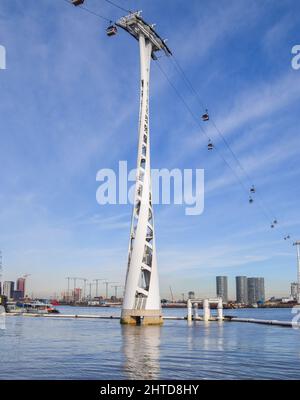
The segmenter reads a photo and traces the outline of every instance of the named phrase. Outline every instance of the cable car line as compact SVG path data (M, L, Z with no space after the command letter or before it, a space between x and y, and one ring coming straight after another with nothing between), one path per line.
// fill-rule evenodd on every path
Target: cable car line
M81 2L77 4L75 1L69 0L62 0L69 4L77 6L79 6L79 8L85 11L110 23L113 21L111 19L104 16L91 10L86 7L82 5L83 3L83 2L81 3Z
M175 66L180 73L183 77L186 84L189 88L194 94L202 108L205 109L205 114L202 115L202 120L206 121L210 120L212 124L230 152L232 156L235 160L239 167L243 172L248 180L251 187L250 192L255 194L255 191L251 190L255 187L249 174L244 167L237 156L221 131L216 124L213 118L209 115L207 110L198 92L194 87L181 66L180 65L173 53L173 57L171 57ZM262 204L260 205L265 209L265 213L269 215L269 213L265 206ZM269 219L271 219L274 214L270 212ZM205 118L207 114L207 120ZM262 199L261 202L262 203Z
M199 121L198 117L196 116L186 101L179 92L166 73L159 63L158 61L156 64L166 79L177 95L199 127L208 140L209 146L211 143L212 147L209 149L211 150L212 148L216 150L218 154L223 161L233 173L237 179L243 189L248 195L248 189L240 178L232 168L230 164L227 161L222 155L216 146L212 144L211 140Z
M176 68L183 77L186 84L194 94L204 111L204 113L201 117L203 122L211 121L211 122L235 160L239 167L247 178L250 184L250 190L246 186L240 177L224 157L209 137L203 127L198 118L194 113L186 101L169 78L158 62L156 64L166 79L199 127L208 140L207 150L216 150L219 156L232 172L241 186L247 193L250 191L249 202L250 204L255 201L251 195L254 194L257 196L256 188L253 184L249 174L243 166L226 139L205 107L204 104L197 91L194 87L177 60L174 55L171 58ZM113 20L89 9L83 5L85 0L63 0L66 2L75 6L79 6L83 10L105 21L109 22L109 26L106 30L107 36L112 36L117 33L117 29L113 22ZM271 219L268 211L261 200L257 199L257 203L260 207L264 215L268 221L272 220L270 228L274 228L278 223L277 219ZM131 11L124 8L111 0L103 0L111 5L123 11L131 13ZM284 240L288 240L291 238L289 234L284 236Z
M249 189L244 183L236 172L223 156L220 151L211 141L211 140L201 124L198 117L194 113L186 101L175 86L170 79L167 74L158 62L156 64L164 76L179 98L193 118L198 126L199 126L204 135L208 138L208 150L216 149L219 156L232 172L236 178L238 182L242 188L249 195ZM257 203L260 208L262 213L266 219L269 225L271 220L271 226L272 229L278 223L276 219L274 221L266 211L261 203L262 202L257 201ZM252 204L254 201L253 197L250 194L249 199L249 204ZM256 192L255 186L253 184L250 189L250 193L254 191ZM288 235L283 237L288 239L291 237Z
M194 87L182 68L173 53L171 58L177 70L182 76L185 82L188 87L194 94L202 108L206 111L202 116L202 120L206 121L210 120L219 135L232 155L240 169L242 170L248 180L251 187L249 192L252 194L256 193L257 201L266 217L267 217L269 221L272 220L272 216L274 216L274 213L268 210L261 198L259 194L258 195L254 185L253 186L252 180L249 174L243 166L239 159L218 127L206 108L198 92ZM251 204L254 200L251 196L252 201L248 200ZM273 222L274 227L277 223L277 221L275 225Z
M110 0L103 0L110 4L123 11L130 13L133 11L129 10L128 10L124 8L116 3Z

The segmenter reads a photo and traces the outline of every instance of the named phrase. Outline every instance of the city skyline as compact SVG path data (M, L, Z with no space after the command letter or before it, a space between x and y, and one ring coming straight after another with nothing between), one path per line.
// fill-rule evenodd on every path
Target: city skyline
M80 298L92 298L96 297L111 298L116 291L116 287L124 290L124 285L112 285L120 282L114 282L104 279L93 279L66 277L68 281L67 286L61 290L57 288L55 292L51 293L49 297L59 299L66 297L75 297L74 293L78 293L80 290ZM228 287L233 285L230 278L229 280L227 276L215 276L215 293L208 295L196 290L189 290L188 292L180 293L173 292L172 287L169 287L169 292L164 294L166 295L161 298L167 299L182 300L190 298L218 297L222 297L224 303L231 301L239 303L247 303L247 301L239 301L238 290L238 282L240 278L246 278L246 298L248 298L249 280L254 279L263 280L263 291L265 291L264 282L264 278L259 278L240 276L235 276L235 287L234 289L235 295L229 294ZM25 280L24 276L13 280L3 280L0 284L2 291L0 289L0 294L3 293L4 284L12 284L12 293L16 291L22 291L25 295L21 297L45 297L42 295L37 295L37 292L33 293L26 290L27 286L27 275ZM293 293L292 286L298 284L291 282L289 290L286 294L287 297ZM105 287L100 285L99 281L105 285ZM274 297L271 293L268 298ZM123 297L123 294L119 293L120 297ZM98 280L98 285L94 282Z
M183 21L181 6L172 9L170 0L161 3L156 0L150 3L142 0L139 4L150 22L154 22L164 37L168 38L174 53L232 147L255 182L258 195L273 213L269 220L264 217L256 199L250 206L247 194L242 193L236 179L214 152L208 153L206 141L154 63L152 72L155 77L150 100L152 163L153 168L203 168L205 172L205 207L202 216L185 216L182 205L154 206L161 298L169 296L169 285L177 298L191 290L206 297L215 295L215 276L229 276L229 298L235 298L234 276L265 276L267 297L289 295L291 282L297 281L296 253L291 241L283 241L283 232L300 239L300 222L297 210L300 188L294 183L300 175L299 158L298 112L300 97L300 72L291 68L291 52L298 29L299 5L251 3L245 23L245 2L207 4L203 9L198 1L191 1ZM0 247L3 252L3 281L29 273L26 291L46 295L66 289L65 276L107 277L111 281L125 282L131 205L100 206L96 201L96 173L101 168L117 169L119 160L127 160L130 167L134 168L136 160L137 103L139 94L137 44L121 32L118 40L107 40L104 24L96 17L61 2L27 0L27 4L5 1L0 6L0 42L6 49L6 69L0 71L1 93L0 109L1 123L1 141L0 154L4 167L0 172L1 187L0 200ZM176 87L201 119L201 109L185 87L175 68L164 58L160 62ZM247 181L216 134L208 128L217 145L248 187ZM91 0L89 6L94 10L117 19L123 13ZM270 228L271 219L278 218L278 227ZM129 67L119 70L125 56ZM180 26L180 33L173 30L174 23ZM160 14L170 15L170 19L161 18ZM129 7L134 7L134 2L127 1Z

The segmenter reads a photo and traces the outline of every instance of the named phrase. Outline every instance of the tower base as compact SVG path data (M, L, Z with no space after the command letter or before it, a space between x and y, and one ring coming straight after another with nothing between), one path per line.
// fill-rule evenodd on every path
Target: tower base
M161 310L125 310L123 309L121 314L121 318L120 320L121 324L142 325L162 325L163 323L163 319L162 315Z

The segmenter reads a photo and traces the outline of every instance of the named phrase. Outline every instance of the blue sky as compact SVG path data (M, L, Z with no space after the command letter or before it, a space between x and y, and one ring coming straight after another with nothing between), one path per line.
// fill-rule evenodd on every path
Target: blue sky
M203 168L205 172L205 210L201 216L185 216L183 205L156 206L155 214L158 260L162 296L169 296L169 284L177 296L192 289L199 295L213 295L215 291L215 276L221 274L230 276L230 292L234 298L234 275L265 276L267 295L285 295L289 293L289 284L296 279L296 256L292 243L282 240L285 234L300 238L299 196L300 156L299 120L300 92L300 72L291 68L291 48L300 42L299 25L300 4L296 1L200 0L185 2L178 0L124 1L118 1L128 9L142 9L144 18L156 24L157 31L167 39L170 47L256 186L259 196L270 212L279 222L278 227L272 231L256 200L251 206L236 178L216 153L206 151L207 141L156 65L152 63L150 111L150 124L153 168ZM135 167L136 157L139 87L139 60L137 43L123 32L113 39L105 36L106 22L61 0L0 0L0 44L5 46L7 53L7 70L0 70L0 247L3 252L4 276L6 280L14 280L25 273L29 273L28 290L38 295L48 295L64 290L67 276L108 279L123 283L125 278L131 206L115 205L99 206L96 201L96 172L103 167L117 170L119 160L128 160L129 169ZM159 63L195 113L201 115L202 110L169 59L161 58ZM205 128L223 156L248 187L248 182L212 126L208 124ZM102 0L86 0L87 8L116 20L123 13Z

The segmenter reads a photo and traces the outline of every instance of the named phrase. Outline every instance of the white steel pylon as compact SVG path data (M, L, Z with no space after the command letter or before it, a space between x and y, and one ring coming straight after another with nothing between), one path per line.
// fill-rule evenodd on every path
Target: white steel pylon
M140 11L121 18L115 25L124 29L139 41L140 55L140 101L139 124L139 134L136 181L134 203L131 225L127 271L121 318L121 323L130 324L161 324L162 320L156 255L152 200L150 157L149 108L149 83L151 58L156 60L155 51L163 50L167 56L172 54L164 42L154 30L152 26L146 23L141 17Z

